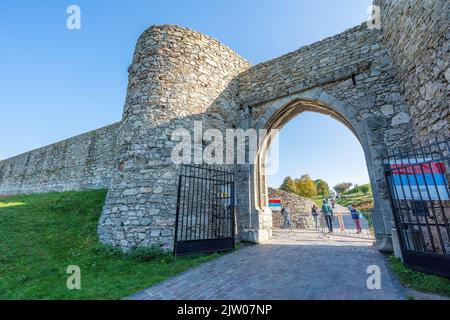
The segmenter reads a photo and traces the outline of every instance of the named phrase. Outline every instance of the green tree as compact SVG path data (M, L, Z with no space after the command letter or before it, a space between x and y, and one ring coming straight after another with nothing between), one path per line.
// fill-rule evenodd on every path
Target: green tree
M364 185L363 185L358 188L361 190L366 196L368 192L369 192L370 188L368 184Z
M323 180L319 179L315 181L317 192L317 194L324 196L329 196L330 192L330 189L328 183Z
M296 184L293 178L289 176L285 178L280 188L282 190L286 192L295 193L296 195L297 191Z
M339 183L338 185L334 186L334 190L338 193L341 194L348 190L352 185L352 183L342 182L344 183Z
M312 180L308 174L306 174L302 176L297 180L295 182L297 189L297 194L304 197L309 198L315 197L317 194L317 190L315 182Z

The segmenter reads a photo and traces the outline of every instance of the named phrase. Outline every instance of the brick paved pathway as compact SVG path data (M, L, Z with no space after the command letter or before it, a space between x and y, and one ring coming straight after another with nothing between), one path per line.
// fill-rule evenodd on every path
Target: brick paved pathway
M318 234L312 231L275 231L274 240L266 244L247 247L197 267L148 289L131 296L130 299L172 299L201 300L208 299L241 300L276 300L280 299L295 300L310 300L347 299L351 300L394 299L404 299L403 288L393 279L387 268L386 258L373 247L370 242L366 241L336 237L327 237L320 239ZM368 277L366 270L369 265L377 265L381 268L382 290L367 290L366 282Z

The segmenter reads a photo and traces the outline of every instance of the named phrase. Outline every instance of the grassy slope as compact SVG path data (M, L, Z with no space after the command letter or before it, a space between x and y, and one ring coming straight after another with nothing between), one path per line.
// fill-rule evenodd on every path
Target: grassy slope
M346 192L343 195L337 202L342 206L347 207L351 204L355 204L356 206L362 213L369 223L369 226L372 230L373 226L372 214L373 204L373 197L372 192L370 187L369 192L366 194L357 189L353 189Z
M106 194L104 190L95 191L57 193L23 196L17 196L0 199L0 299L114 299L123 298L135 292L150 286L200 263L214 258L218 255L198 256L177 259L177 264L172 265L170 256L160 256L157 261L139 262L123 255L104 250L99 246L96 231L98 221ZM69 265L78 265L81 269L81 290L68 290L66 286L67 275L66 270Z
M323 201L325 198L325 197L321 195L318 195L310 200L314 201L319 208L320 209L321 209L323 205Z
M359 206L362 202L363 203L370 206L370 203L373 207L373 197L371 194L355 193L353 194L347 194L343 195L343 198L339 199L338 203L346 207L353 203Z
M442 295L450 297L450 279L446 278L414 271L404 266L400 259L394 257L390 257L389 261L392 268L402 284L406 286L414 289L418 291Z

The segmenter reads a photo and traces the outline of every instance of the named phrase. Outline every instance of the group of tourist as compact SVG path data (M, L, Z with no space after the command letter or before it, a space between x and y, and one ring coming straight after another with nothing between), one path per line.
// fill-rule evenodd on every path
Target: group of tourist
M319 227L319 214L322 213L326 223L329 233L333 233L333 222L335 206L336 203L334 199L329 200L325 198L320 211L318 205L314 204L311 209L311 213L314 223L316 231ZM362 214L352 203L348 208L356 227L356 233L359 234L362 232L361 223ZM283 228L292 228L292 225L290 213L286 203L281 209L281 213L284 219ZM342 215L340 215L340 222L341 230L343 230L343 226Z

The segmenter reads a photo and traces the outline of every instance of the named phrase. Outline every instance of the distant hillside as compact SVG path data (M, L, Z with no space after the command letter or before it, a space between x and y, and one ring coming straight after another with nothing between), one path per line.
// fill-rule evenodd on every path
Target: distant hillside
M314 203L312 200L287 192L278 189L268 188L269 199L270 198L280 199L285 206L287 202L287 206L291 215L291 219L294 227L295 227L295 223L300 215L307 216L309 221L311 209ZM284 220L280 212L273 212L273 228L282 228Z

